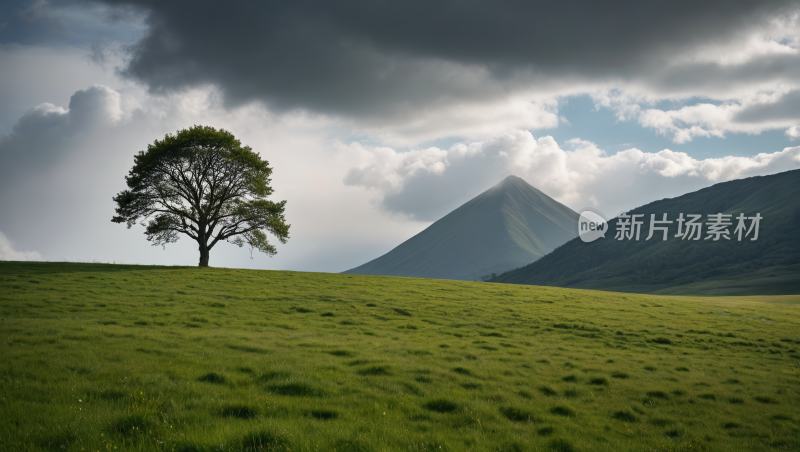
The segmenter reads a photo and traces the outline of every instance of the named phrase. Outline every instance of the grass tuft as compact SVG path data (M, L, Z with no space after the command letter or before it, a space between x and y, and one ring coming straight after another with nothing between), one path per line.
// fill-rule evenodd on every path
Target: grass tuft
M198 378L198 381L211 383L218 384L224 384L226 381L225 377L217 373L211 372Z
M558 392L550 387L548 386L542 386L538 388L541 393L548 396L557 396Z
M455 411L458 409L458 405L451 401L444 399L434 399L424 404L423 407L429 410L441 413L450 413Z
M514 407L501 407L499 410L502 415L508 419L512 421L518 422L527 421L538 421L534 415L529 411L522 409Z
M633 413L629 411L621 410L623 411L617 411L612 414L611 418L624 422L632 423L638 421L637 416Z
M576 416L576 412L572 409L568 407L564 406L556 406L552 408L551 408L550 412L553 414L561 416L570 417L574 417Z
M392 373L389 366L381 365L374 365L357 371L358 374L364 376L371 376L390 375Z
M325 393L321 389L304 383L296 382L297 383L292 383L273 385L268 388L272 393L279 395L287 396L316 397L321 396Z
M317 409L310 411L310 415L315 418L321 420L329 420L334 419L339 417L339 413L333 410Z
M568 441L564 439L557 438L550 441L548 444L549 449L554 452L575 452L575 447Z
M220 409L219 415L223 417L230 417L242 419L249 419L258 416L258 411L250 407L243 405L230 405Z

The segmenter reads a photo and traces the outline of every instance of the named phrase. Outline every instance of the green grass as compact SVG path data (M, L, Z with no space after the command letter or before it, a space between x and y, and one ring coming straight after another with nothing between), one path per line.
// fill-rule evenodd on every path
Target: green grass
M0 262L0 450L132 451L429 451L759 451L800 449L800 296L698 298L643 295L483 283L315 273L79 264Z

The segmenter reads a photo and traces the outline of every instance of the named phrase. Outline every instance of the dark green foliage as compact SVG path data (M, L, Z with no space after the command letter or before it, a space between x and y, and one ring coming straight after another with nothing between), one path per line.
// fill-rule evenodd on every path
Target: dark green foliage
M703 394L698 395L698 399L699 398L707 400L711 400L716 401L716 396L715 394L705 393Z
M576 416L576 414L574 410L568 407L564 406L555 406L557 407L553 407L550 411L551 413L556 415L568 417L572 417Z
M261 382L266 382L281 378L286 378L290 376L290 373L285 371L268 371L259 374L256 378L256 381Z
M578 381L578 377L577 376L573 374L574 375L569 375L562 378L562 381L567 382L576 382Z
M597 377L589 380L589 383L593 385L600 385L604 386L609 384L606 378L602 377Z
M401 315L407 316L411 316L412 314L408 311L404 309L398 308L393 308L393 310L397 313Z
M258 415L258 411L250 407L243 405L230 405L220 409L219 415L223 417L232 417L242 419L247 419L255 417Z
M548 446L552 452L575 452L574 446L568 441L564 439L557 438L552 440L548 443Z
M732 404L744 404L744 399L736 397L733 397L728 399L728 402Z
M656 391L648 391L646 394L648 397L658 399L668 399L669 397L667 393L663 391L658 390Z
M638 419L634 414L629 411L617 411L612 414L612 418L617 420L630 423L638 421Z
M284 213L286 201L276 203L266 199L273 191L269 184L272 171L267 162L249 148L244 146L229 132L208 127L195 126L158 140L134 157L135 163L125 180L129 188L114 197L117 215L112 218L113 222L127 224L128 228L139 222L146 227L147 238L154 246L177 242L180 233L189 236L199 244L200 254L199 266L208 267L209 251L221 240L233 243L241 247L245 244L254 249L273 256L277 251L273 244L268 243L266 232L273 233L282 244L289 238L289 226L285 222Z
M230 344L226 344L226 347L235 350L251 353L256 353L261 354L268 353L268 351L259 347L246 345Z
M537 431L538 434L542 436L547 436L551 435L554 431L554 428L550 426L544 426L546 427L539 428Z
M114 433L127 437L135 437L145 435L150 429L154 427L154 423L147 415L137 413L122 417L111 423L109 430Z
M508 419L512 421L518 422L525 421L537 421L536 416L529 411L524 409L513 407L501 407L499 411L504 416Z
M580 395L579 391L578 391L574 389L567 389L563 391L564 398L565 397L571 398L575 398Z
M776 404L779 402L778 401L770 397L764 396L757 396L753 399L761 403L768 404Z
M542 386L538 388L541 393L548 396L554 396L559 395L557 391L548 386Z
M315 397L323 395L323 391L316 387L303 383L289 383L285 384L273 385L269 387L269 390L275 394L286 396L292 396Z
M230 447L233 450L245 452L256 452L267 451L271 452L280 451L285 451L291 449L291 443L284 438L284 435L275 433L270 431L261 431L246 435L240 439L233 441Z
M663 344L670 345L672 344L672 341L670 339L662 337L659 337L652 339L651 342L659 344Z
M355 355L353 352L345 350L332 350L334 351L329 351L328 353L334 356L345 357L351 357Z
M199 377L197 381L219 384L224 384L226 381L225 377L217 373L211 372Z
M687 372L689 372L689 369L686 367L680 366L675 368L676 371Z
M311 416L317 419L324 420L329 420L337 418L339 415L339 413L333 410L317 409L310 412Z
M391 371L389 366L381 365L376 365L357 370L358 375L370 376L391 375Z
M473 375L471 371L468 369L461 367L457 367L452 369L453 372L458 373L464 375L471 376Z
M434 399L424 404L423 407L429 410L441 413L448 413L456 411L458 408L457 404L445 399Z
M629 376L627 373L615 371L616 372L612 372L611 376L614 378L622 379L626 379L630 377Z

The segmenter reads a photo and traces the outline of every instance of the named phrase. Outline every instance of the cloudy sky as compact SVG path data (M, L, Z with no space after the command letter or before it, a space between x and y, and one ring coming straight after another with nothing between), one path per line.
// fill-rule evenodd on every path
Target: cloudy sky
M111 198L126 186L124 180L136 154L154 140L196 124L228 129L272 164L276 200L286 199L292 238L272 258L222 243L211 251L211 266L341 272L381 255L512 173L575 210L590 206L610 216L653 200L680 195L721 181L800 168L800 3L796 1L544 2L491 1L346 1L238 2L135 0L76 1L13 0L0 3L0 258L190 265L198 263L197 245L186 238L166 248L148 246L141 226L131 229L109 222L115 210Z

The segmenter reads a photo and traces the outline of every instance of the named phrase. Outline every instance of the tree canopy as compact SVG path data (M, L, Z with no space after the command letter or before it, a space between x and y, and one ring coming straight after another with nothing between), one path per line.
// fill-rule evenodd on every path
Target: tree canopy
M195 126L157 140L135 156L135 163L126 179L128 187L113 198L117 206L112 222L127 223L128 228L137 223L144 225L147 238L154 246L177 242L180 233L187 235L198 242L200 255L199 266L208 267L210 250L221 240L241 246L246 245L271 256L277 253L275 247L268 242L266 232L272 233L281 243L287 243L290 225L286 224L284 214L286 201L274 202L267 199L272 193L269 164L249 147L243 146L230 132L205 126Z

